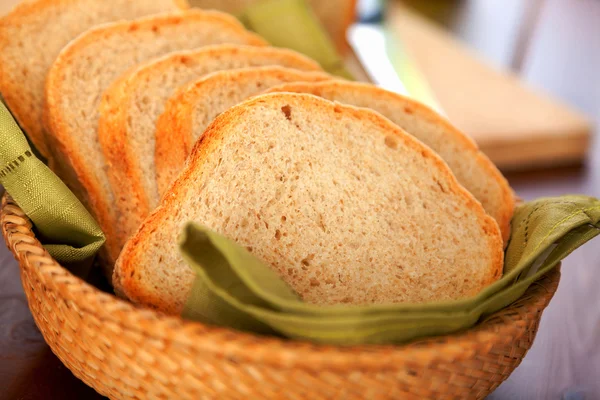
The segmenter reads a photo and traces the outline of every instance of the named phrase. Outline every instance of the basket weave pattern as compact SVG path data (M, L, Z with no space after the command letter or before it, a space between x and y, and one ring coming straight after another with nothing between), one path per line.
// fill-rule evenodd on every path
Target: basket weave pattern
M46 252L34 236L31 223L18 206L8 197L3 197L0 222L6 243L20 263L22 281L35 322L52 350L75 375L100 393L114 399L370 399L425 398L448 399L483 398L503 382L518 365L533 342L541 315L556 290L560 276L558 268L533 285L518 302L490 317L469 331L453 335L423 340L402 346L370 346L336 347L258 336L186 321L140 308L100 291L69 273Z

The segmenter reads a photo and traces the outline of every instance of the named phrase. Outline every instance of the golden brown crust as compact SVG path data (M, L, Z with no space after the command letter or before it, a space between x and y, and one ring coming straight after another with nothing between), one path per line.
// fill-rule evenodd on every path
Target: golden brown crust
M179 199L183 196L196 169L201 169L204 161L213 149L219 146L227 132L226 127L244 119L244 115L255 105L284 100L286 104L301 104L305 107L313 107L315 113L327 110L331 113L346 113L358 119L367 120L385 130L396 135L406 147L413 149L432 161L449 182L448 189L455 194L463 198L467 207L473 211L482 227L483 234L487 236L492 260L487 280L481 288L501 277L504 257L502 237L496 221L486 213L480 203L465 189L459 184L447 165L437 154L378 113L370 110L336 103L308 94L284 93L272 93L252 98L239 105L232 108L218 116L196 143L188 159L186 167L163 197L161 204L145 221L140 228L124 248L115 268L114 283L132 302L147 305L162 311L173 313L181 311L182 304L174 304L167 299L158 296L145 288L134 278L136 267L145 265L143 258L146 250L142 244L153 233L160 228L167 215L179 206Z
M47 137L54 154L61 154L55 160L61 179L65 180L83 202L88 210L92 212L107 237L113 237L112 232L114 225L111 220L107 202L101 197L97 182L92 178L92 174L88 171L90 167L86 164L84 159L78 157L77 153L72 150L74 146L66 127L66 122L59 113L49 111L58 108L61 84L64 77L52 76L47 80L46 103L44 113L44 122L48 132L53 133ZM116 260L118 253L107 240L106 245L110 259ZM63 62L64 66L68 65L70 60Z
M132 156L129 146L122 146L120 138L126 135L127 115L119 105L118 101L127 97L127 84L121 80L118 81L105 91L100 107L100 116L98 128L98 135L108 167L108 176L115 195L115 206L124 201L136 204L135 210L142 214L149 212L147 200L143 198L145 192L137 186L131 186L127 192L118 192L114 188L121 187L129 181L139 181L139 174L138 169L133 167L127 160ZM114 232L119 243L124 243L126 230L122 225L126 219L133 219L134 216L124 216L119 213L119 220Z
M163 72L174 63L184 63L200 54L217 51L221 48L229 48L229 45L203 48L204 50L179 52L175 55L168 55L157 60L153 60L133 68L118 79L105 91L101 105L101 110L99 124L99 138L105 157L111 168L109 172L109 178L114 191L116 192L121 188L125 187L132 196L119 199L122 203L121 208L133 203L138 215L129 215L122 221L130 226L124 228L121 232L130 232L135 229L150 210L150 201L142 183L142 173L139 164L135 162L137 156L129 144L128 124L131 98L136 92L137 87L144 84L145 80L151 75ZM254 35L247 33L253 46L264 46L266 43ZM245 35L248 31L241 30ZM112 165L120 167L112 168ZM122 240L124 235L120 235Z
M114 193L123 193L124 187L129 195L116 198L119 210L136 210L121 218L119 224L121 228L120 240L122 244L128 232L133 232L148 214L152 203L145 187L142 182L143 173L136 150L130 145L130 139L135 133L131 132L129 127L131 103L140 86L144 86L151 76L161 75L174 64L184 64L222 57L236 57L242 54L249 59L261 56L272 56L274 60L279 58L302 69L311 70L322 70L317 63L291 50L264 47L267 43L244 30L239 33L248 39L248 45L233 45L229 44L208 46L198 50L177 52L135 67L123 75L108 88L103 97L99 125L99 139L109 165L117 167L109 169L109 177ZM182 149L180 143L173 143L175 149L169 149L169 153Z
M193 108L191 102L186 99L189 97L184 90L170 99L165 106L165 111L159 118L156 129L156 151L155 158L157 173L157 182L159 193L162 196L167 190L180 168L182 159L184 163L191 149L193 142L192 136L193 126Z
M497 209L493 216L497 221L502 233L503 241L506 245L510 236L510 223L514 212L515 202L514 194L506 179L492 162L479 149L476 143L469 137L455 127L446 119L429 107L410 98L391 92L370 84L344 81L330 81L317 83L293 83L285 84L269 89L266 93L284 92L289 91L310 93L320 96L323 92L350 88L354 91L359 92L366 98L382 98L391 103L400 103L399 107L409 107L410 113L415 113L425 120L440 126L462 146L464 151L469 153L475 158L477 163L486 173L492 181L496 182L501 192L502 209Z
M49 153L48 147L44 138L43 128L37 120L30 118L33 116L29 108L33 105L28 103L19 95L21 82L15 82L10 79L6 70L6 65L2 60L2 56L7 48L15 38L8 36L8 28L12 26L18 26L26 24L29 17L37 17L50 7L63 6L77 2L77 0L40 0L20 3L7 14L0 19L0 91L6 104L15 118L31 140L37 149L44 157L48 157Z
M74 138L77 133L71 132L60 103L63 82L65 78L65 71L81 49L115 35L122 35L132 31L151 30L157 26L166 26L210 20L245 32L245 28L234 18L219 12L205 11L190 11L183 13L163 14L159 16L151 16L132 21L118 22L92 29L65 47L56 60L49 72L46 83L45 123L47 124L47 130L52 137L49 141L56 147L53 152L62 156L59 162L63 164L63 169L72 170L78 181L70 184L81 186L79 192L86 193L87 206L94 215L107 236L107 247L111 258L117 259L122 244L119 239L123 239L117 234L118 228L118 222L111 211L113 204L109 204L102 194L100 184L85 159L80 153ZM263 43L262 39L254 35L256 42Z
M169 100L165 106L165 110L159 120L156 132L156 153L155 158L157 173L157 182L160 196L166 192L173 180L183 167L196 139L193 133L192 119L194 107L198 97L204 91L221 84L220 80L215 82L211 77L205 77L184 87ZM251 70L247 69L240 69L228 72L226 71L214 76L219 78L237 81L247 74L264 74L280 76L281 80L286 72L284 68L274 66L256 67ZM302 80L312 82L332 79L330 75L314 71L303 75Z
M32 110L34 104L21 95L22 82L11 79L2 58L6 48L17 39L7 32L9 27L19 27L27 25L31 19L39 19L40 15L52 8L60 8L69 9L72 5L76 4L81 0L37 0L21 2L7 14L0 19L0 90L7 106L36 148L51 164L53 163L48 142L47 135L44 131L43 122L37 119L39 115ZM190 8L186 0L172 0L175 6L183 10Z
M46 100L44 114L44 122L48 131L52 133L49 143L53 146L53 152L62 156L57 163L61 165L61 170L68 171L68 176L75 177L77 182L68 178L68 184L72 187L78 187L77 192L85 194L83 201L96 218L102 228L106 233L109 212L106 205L97 194L99 190L89 190L89 188L97 189L90 178L91 174L85 173L88 167L82 159L78 158L76 153L72 151L73 144L67 128L67 123L59 112L54 111L59 109L61 87L64 80L63 70L72 62L70 53L63 51L57 59L48 76L46 84ZM72 50L78 48L78 42L73 42L66 48Z
M108 174L110 183L115 194L120 193L124 195L116 198L117 206L120 211L117 234L119 243L123 245L129 233L135 231L150 211L151 201L147 192L142 182L143 178L142 166L137 162L138 154L130 143L130 138L133 133L129 131L129 124L132 99L140 85L144 85L150 75L161 74L174 64L184 64L200 54L205 54L217 51L221 46L211 46L198 51L184 51L142 64L131 69L115 81L104 93L100 108L100 116L98 130L98 136L106 160L109 166ZM253 34L242 29L239 36L247 36L249 44L253 46L262 46L267 44ZM128 210L127 215L122 215L124 210ZM235 47L227 45L222 48Z
M161 198L161 204L145 220L136 232L125 245L115 267L113 275L113 285L120 293L136 304L142 304L169 314L178 314L181 310L181 305L174 305L169 300L156 295L140 284L139 280L135 278L137 268L141 259L144 255L144 247L141 245L148 235L159 229L166 214L176 206L183 189L183 184L188 180L191 173L191 167L187 166L173 183L167 193ZM238 106L227 111L216 118L206 132L197 142L193 150L200 152L205 156L209 150L208 146L198 148L200 143L209 143L208 139L213 137L220 130L237 119L244 113L243 107ZM218 141L214 141L213 146L217 145Z

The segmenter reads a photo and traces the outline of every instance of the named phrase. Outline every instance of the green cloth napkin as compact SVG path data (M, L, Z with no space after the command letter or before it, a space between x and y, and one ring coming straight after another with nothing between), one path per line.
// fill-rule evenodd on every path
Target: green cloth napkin
M600 200L584 196L566 196L555 198L545 198L518 206L513 221L513 235L506 252L504 276L474 297L461 300L422 304L396 304L361 306L317 306L305 303L269 268L240 246L224 237L192 222L186 227L181 243L182 254L197 276L183 313L184 318L260 333L275 333L292 338L336 344L379 343L398 343L426 336L446 334L471 327L482 318L507 306L522 296L530 285L546 273L574 250L600 233Z
M274 46L288 48L302 53L315 60L329 73L348 79L353 79L351 74L346 70L344 62L338 54L332 41L319 22L313 11L305 0L263 0L247 7L242 13L238 15L238 19L250 30L254 31Z
M47 166L36 157L23 133L4 104L0 101L0 183L31 220L36 230L36 234L50 254L58 261L65 264L80 264L94 256L104 242L104 235L94 219L67 187Z

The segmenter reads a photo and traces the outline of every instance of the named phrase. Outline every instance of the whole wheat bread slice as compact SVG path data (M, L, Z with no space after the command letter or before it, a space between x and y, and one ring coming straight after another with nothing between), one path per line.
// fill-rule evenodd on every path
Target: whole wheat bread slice
M349 25L354 22L356 13L356 0L307 0L308 3L324 29L325 29L336 45L341 51L345 50L347 46L346 41L346 31ZM220 10L237 15L242 12L245 8L265 0L193 0L193 5L199 8Z
M118 223L118 214L106 171L107 167L98 138L97 132L100 100L105 89L117 78L131 67L170 52L221 43L232 43L256 45L265 45L263 40L247 31L231 16L219 12L189 11L184 13L154 16L133 21L108 24L87 32L71 43L62 51L49 71L46 89L45 121L48 128L48 142L60 155L60 167L61 177L68 182L99 222L107 237L107 248L110 259L115 259L120 249L118 238L114 233Z
M195 277L178 252L177 239L188 221L196 221L236 241L273 268L307 302L320 304L420 302L461 298L475 294L501 276L503 261L502 240L498 226L471 194L460 185L444 161L429 148L379 114L369 110L338 104L307 94L276 93L255 97L220 114L197 142L183 171L162 199L161 204L127 243L116 264L113 281L117 290L135 302L173 313L180 312Z
M172 53L161 58L141 65L125 73L105 91L101 105L98 132L100 142L109 167L108 172L113 192L117 194L116 201L120 219L117 225L120 245L124 244L126 238L135 231L149 212L157 206L159 198L157 186L154 156L156 123L169 97L181 86L214 71L251 66L279 64L285 66L310 71L319 71L320 68L316 62L298 53L286 49L233 45L206 46L198 50Z
M287 82L305 82L329 80L331 76L320 73L308 73L277 67L260 67L225 71L214 73L188 85L181 90L167 102L164 112L159 119L156 128L156 153L155 157L157 176L158 191L162 195L168 188L182 169L194 143L217 115L231 107L269 88Z
M49 158L43 130L42 117L44 98L44 84L49 69L61 50L73 39L83 32L96 25L117 20L138 18L144 16L188 7L185 0L143 0L139 1L125 0L35 0L21 3L9 13L0 19L0 91L13 115L42 155Z
M495 218L500 227L505 244L510 235L510 222L512 218L515 204L515 197L507 181L495 166L478 148L474 141L453 126L444 118L428 107L411 99L369 84L341 81L329 81L318 83L289 83L270 89L269 92L292 92L309 93L331 100L377 111L436 151L448 164L460 183L480 201L488 214Z

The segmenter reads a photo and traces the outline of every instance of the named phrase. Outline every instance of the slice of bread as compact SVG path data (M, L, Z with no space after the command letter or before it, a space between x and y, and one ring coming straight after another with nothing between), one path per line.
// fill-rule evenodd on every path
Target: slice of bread
M188 7L185 0L143 0L139 1L123 0L35 0L21 3L0 20L0 91L12 113L39 152L46 158L50 158L44 135L42 120L44 97L44 83L49 69L61 50L73 39L83 32L96 25L116 20L137 18L152 14L177 10Z
M224 71L212 74L186 86L168 101L165 107L165 111L159 119L156 128L156 153L155 157L158 189L161 195L166 191L182 169L193 145L216 116L231 107L269 88L287 82L311 82L329 80L331 76L321 73L305 73L295 70L286 69L279 67L262 67Z
M368 84L340 81L330 81L319 83L290 83L268 90L272 92L292 92L309 93L331 100L377 111L436 151L448 164L460 183L480 201L487 213L497 220L502 233L505 244L510 236L510 225L515 205L515 197L507 181L495 166L478 148L474 141L453 126L444 118L428 107L411 99Z
M356 11L356 0L307 0L309 4L323 27L328 33L340 51L347 49L346 38L346 31L350 24L354 22ZM238 15L247 7L264 0L192 0L192 4L196 7L207 9L216 9Z
M119 194L116 198L116 205L120 218L117 225L120 246L124 244L126 238L136 230L148 213L157 206L159 198L156 182L156 172L154 164L156 122L163 110L166 102L178 87L212 72L232 68L266 65L279 65L310 71L319 71L320 68L316 62L298 53L286 49L233 45L206 46L198 50L173 53L141 65L125 73L105 91L101 105L98 132L100 142L109 167L108 172L113 193Z
M308 94L275 93L255 97L220 114L197 142L183 171L162 199L161 204L127 243L116 264L113 281L117 290L135 302L173 313L181 311L194 279L193 273L180 254L176 241L188 221L196 221L234 240L269 265L308 302L318 304L349 304L419 302L462 298L473 295L497 279L502 274L503 258L502 240L498 226L471 194L460 185L444 161L429 148L376 112L339 104Z
M101 96L113 81L130 68L138 64L171 52L222 43L265 45L264 41L257 36L248 32L231 16L220 12L198 11L190 11L183 13L154 16L133 21L109 24L89 31L72 42L62 51L49 71L46 89L46 109L45 122L48 128L48 142L59 155L61 177L66 180L97 219L107 238L107 250L111 259L115 259L120 249L118 239L114 233L118 222L118 214L106 171L107 167L98 138L97 131Z

